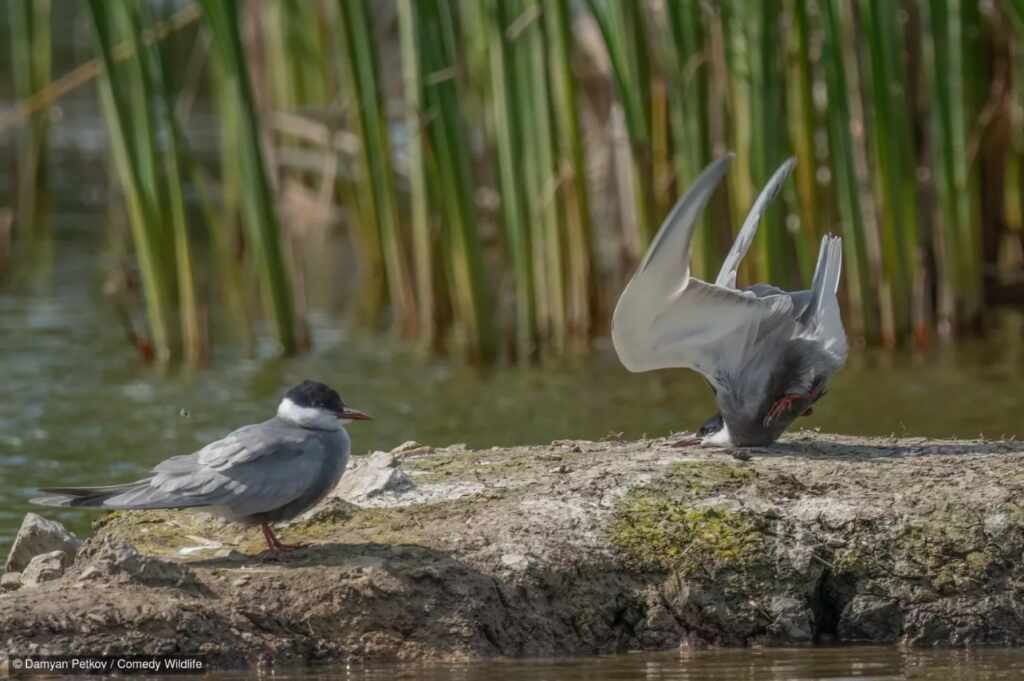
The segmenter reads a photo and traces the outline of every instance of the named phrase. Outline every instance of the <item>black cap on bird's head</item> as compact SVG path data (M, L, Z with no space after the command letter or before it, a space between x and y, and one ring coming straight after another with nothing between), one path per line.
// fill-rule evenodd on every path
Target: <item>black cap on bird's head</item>
M363 412L346 406L338 392L323 383L306 380L288 390L283 399L289 401L297 407L301 408L327 411L336 415L338 419L351 420L367 420L372 417Z

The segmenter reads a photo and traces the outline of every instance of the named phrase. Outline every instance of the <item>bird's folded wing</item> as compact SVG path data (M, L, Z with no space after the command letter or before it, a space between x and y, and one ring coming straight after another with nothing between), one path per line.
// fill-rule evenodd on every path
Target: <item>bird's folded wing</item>
M197 463L204 467L219 470L274 454L289 447L299 447L306 439L306 433L299 429L277 426L274 419L263 423L245 426L234 431L220 440L210 443L196 453ZM176 457L161 464L170 464Z
M192 454L173 457L157 465L152 477L107 500L104 506L130 508L169 508L199 506L228 506L242 515L272 510L296 499L317 483L327 457L322 444L314 438L305 438L301 432L261 425L242 428Z
M236 454L229 462L216 467L203 462L202 453L168 460L154 469L155 474L146 488L138 488L111 500L114 504L139 507L227 506L241 516L273 510L298 498L318 483L327 457L319 441L310 440L301 448L287 441L261 447L257 456L246 457Z

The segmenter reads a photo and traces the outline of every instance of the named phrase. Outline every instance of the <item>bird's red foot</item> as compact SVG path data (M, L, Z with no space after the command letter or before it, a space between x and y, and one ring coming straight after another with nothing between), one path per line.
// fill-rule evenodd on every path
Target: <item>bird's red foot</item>
M764 427L769 427L775 420L790 410L793 406L794 402L803 397L799 395L785 395L779 399L773 404L764 418L763 423Z
M307 544L287 544L280 542L269 525L265 523L260 526L268 546L268 551L272 554L278 554L285 552L297 550L305 547Z
M280 551L293 551L302 549L307 547L308 543L286 544L279 542L276 547Z

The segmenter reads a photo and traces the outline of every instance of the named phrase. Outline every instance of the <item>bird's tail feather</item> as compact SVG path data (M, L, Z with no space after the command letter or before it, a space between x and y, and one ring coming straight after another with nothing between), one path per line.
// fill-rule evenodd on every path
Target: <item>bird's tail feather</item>
M66 487L40 488L44 495L30 500L34 504L57 507L74 507L120 509L134 509L138 510L180 508L201 505L182 498L171 498L150 487L150 478L124 484L92 487Z
M61 507L105 507L108 500L125 493L138 491L147 486L149 481L145 479L131 483L115 485L88 487L56 487L39 489L46 495L31 499L32 503L43 505Z
M842 238L827 233L822 239L819 255L812 281L811 292L811 299L803 315L805 321L820 317L824 306L836 296L842 269Z

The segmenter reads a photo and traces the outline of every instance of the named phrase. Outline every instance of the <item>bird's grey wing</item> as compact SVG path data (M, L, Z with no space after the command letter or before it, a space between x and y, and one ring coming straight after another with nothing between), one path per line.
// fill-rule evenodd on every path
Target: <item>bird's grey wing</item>
M723 288L691 277L684 289L663 302L661 311L650 320L643 333L647 340L645 350L649 368L688 367L701 373L716 386L719 378L747 364L752 350L764 336L783 332L787 338L793 335L795 324L790 296L786 295L757 296L752 293Z
M761 191L754 203L724 261L715 281L716 286L728 288L735 288L738 268L741 261L747 252L755 237L759 225L771 201L776 197L785 181L791 173L796 161L792 156L778 168Z
M692 238L697 219L734 158L734 154L728 154L709 165L698 177L691 188L684 194L669 213L651 243L645 256L619 301L620 306L632 289L641 294L648 292L664 293L684 284L689 275L689 257Z
M718 287L691 277L689 269L690 246L696 221L711 194L725 173L732 156L727 156L710 165L670 212L641 264L619 299L613 317L612 331L613 343L624 366L631 371L644 371L669 367L688 367L701 372L712 382L724 363L744 360L745 351L757 338L782 324L792 324L792 304L788 297L775 295L759 298L752 293Z

